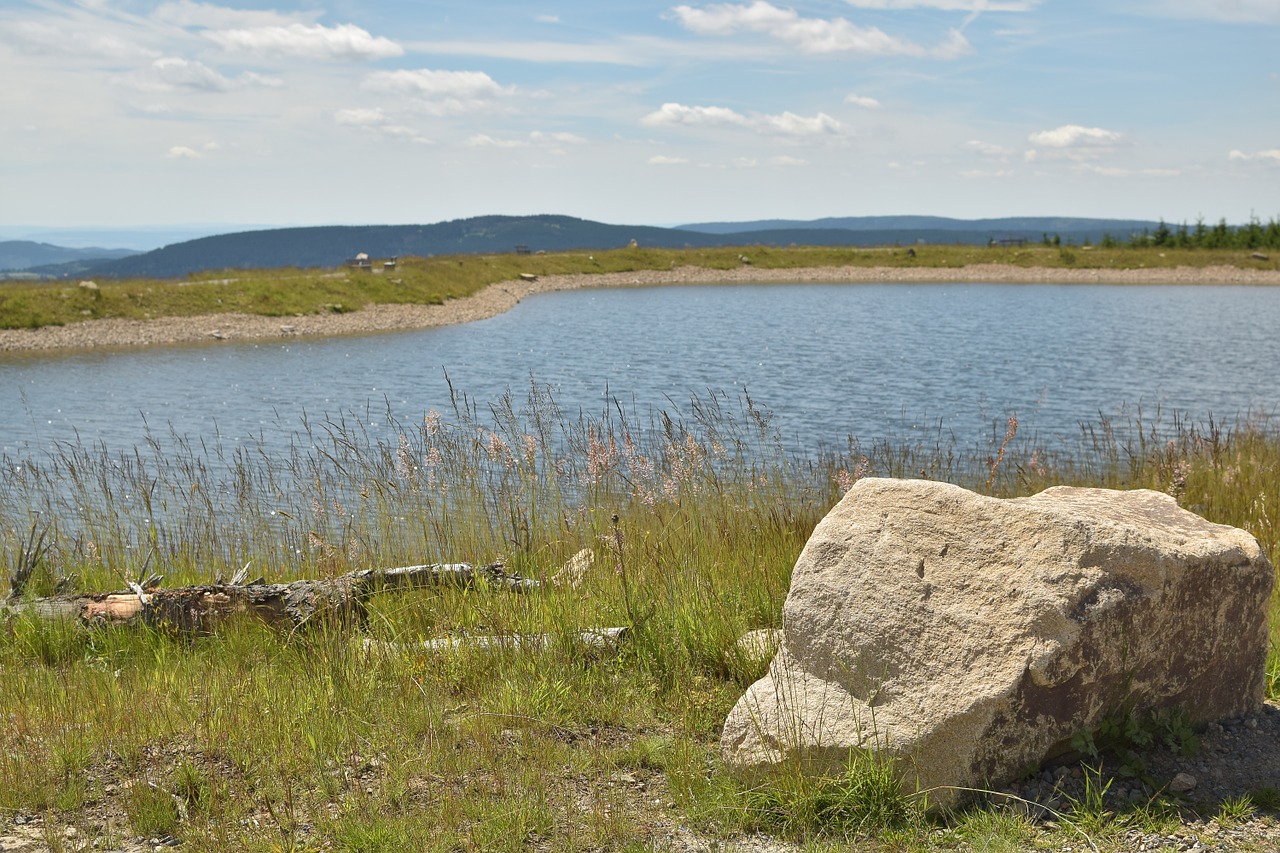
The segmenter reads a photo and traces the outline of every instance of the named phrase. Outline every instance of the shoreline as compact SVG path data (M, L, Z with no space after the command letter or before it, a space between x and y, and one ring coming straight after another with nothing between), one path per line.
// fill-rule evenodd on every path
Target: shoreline
M1063 268L1025 268L1002 264L983 264L956 268L865 267L831 267L764 269L747 266L724 271L697 267L615 273L559 275L495 283L470 296L435 305L374 304L350 313L277 317L231 313L146 320L104 319L31 329L0 329L0 352L40 352L110 348L129 348L227 341L252 341L356 335L412 330L471 322L504 313L529 295L576 289L674 285L768 283L973 283L1037 284L1060 283L1103 284L1209 284L1280 285L1280 271L1243 269L1229 266L1114 270Z

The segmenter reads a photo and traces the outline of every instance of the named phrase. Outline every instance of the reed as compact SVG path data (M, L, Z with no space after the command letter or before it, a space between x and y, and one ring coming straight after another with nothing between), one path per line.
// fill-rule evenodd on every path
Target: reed
M548 582L536 595L516 596L494 589L445 589L375 598L366 624L278 634L250 622L212 637L180 637L144 629L100 631L18 617L0 628L0 826L16 815L39 816L55 837L72 825L85 842L176 836L190 849L291 850L399 850L654 849L685 825L710 838L762 828L837 850L849 837L902 849L931 849L988 832L1025 842L1027 823L967 813L933 824L914 801L894 800L874 762L827 786L783 775L766 795L727 772L715 759L719 724L764 665L736 649L746 630L777 626L793 563L813 527L853 481L862 476L928 476L1005 497L1059 484L1156 488L1215 521L1241 526L1257 536L1273 561L1280 557L1280 439L1263 420L1198 424L1139 413L1129 423L1092 423L1070 447L1045 447L1008 425L967 445L946 434L912 444L855 441L811 459L785 452L768 413L745 395L708 394L663 411L564 412L548 389L533 382L521 393L482 403L456 391L450 410L393 426L389 442L365 433L370 414L298 423L291 452L274 458L253 447L158 433L127 454L97 446L59 445L39 459L0 459L0 578L16 573L33 528L48 532L27 591L118 588L145 567L175 585L229 576L246 564L271 580L334 575L357 568L438 561L494 562ZM543 648L423 650L421 639L474 634L547 634L559 639ZM613 655L578 641L580 630L625 625L631 636ZM576 585L552 580L584 548L595 560ZM1280 687L1273 653L1271 695Z

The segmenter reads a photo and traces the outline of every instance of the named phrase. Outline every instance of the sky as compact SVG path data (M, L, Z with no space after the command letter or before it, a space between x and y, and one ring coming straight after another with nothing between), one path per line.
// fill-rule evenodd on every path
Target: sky
M1040 215L1244 222L1280 218L1280 0L760 0L673 3L632 0L430 0L167 0L0 0L0 236L22 227L430 223L486 214L563 214L625 225L921 213L967 218Z

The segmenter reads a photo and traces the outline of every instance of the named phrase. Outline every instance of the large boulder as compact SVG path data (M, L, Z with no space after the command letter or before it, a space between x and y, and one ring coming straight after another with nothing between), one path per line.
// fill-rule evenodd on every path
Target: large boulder
M1257 709L1263 700L1273 570L1255 539L1243 530L1207 522L1162 493L1057 487L1028 498L1001 500L935 482L863 478L817 527L797 563L783 613L783 639L766 677L755 683L729 714L722 736L722 756L732 765L755 767L800 757L819 772L839 770L855 747L898 758L906 786L934 790L933 803L954 801L963 788L997 786L1069 748L1071 737L1123 709L1184 708L1193 723L1231 717Z

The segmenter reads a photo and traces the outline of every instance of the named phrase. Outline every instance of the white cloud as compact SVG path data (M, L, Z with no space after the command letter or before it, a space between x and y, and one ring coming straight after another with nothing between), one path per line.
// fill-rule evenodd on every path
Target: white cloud
M339 125L354 126L366 126L383 125L389 120L381 108L352 108L338 110L334 115L335 120Z
M636 66L652 65L662 52L652 39L622 38L594 44L544 40L498 41L410 41L403 43L411 52L440 56L473 56L541 63L573 63Z
M687 158L662 155L656 155L649 158L646 162L652 165L658 165L662 166L673 165L686 165L690 162Z
M211 92L223 92L254 86L275 87L283 84L278 78L267 77L253 72L245 72L235 78L229 78L200 62L176 57L164 57L153 61L151 69L151 79L157 88L164 90L184 89Z
M286 26L300 22L314 22L319 13L310 13L287 15L271 10L257 10L235 9L189 0L177 0L160 4L151 15L152 20L185 28L197 27L215 29L253 28Z
M332 27L292 23L287 25L281 25L205 31L204 35L226 50L273 57L297 57L326 60L330 59L359 61L401 56L405 50L392 40L373 36L362 28L349 24Z
M1031 134L1028 139L1032 144L1048 148L1072 148L1094 146L1109 146L1117 144L1123 138L1120 133L1099 128L1089 128L1078 125L1071 124L1052 129Z
M403 94L426 99L445 99L478 100L512 93L514 88L501 86L486 73L474 71L443 71L423 69L373 72L366 77L363 85L367 90Z
M417 129L411 127L400 125L384 124L377 129L384 135L400 138L406 138L416 143L425 144L433 144L432 140L421 135Z
M760 132L773 133L794 136L806 136L840 132L843 128L841 123L828 115L820 112L812 117L799 116L789 111L776 115L754 113L748 116L724 107L689 106L669 102L641 119L641 123L647 126L719 126L728 125L744 127Z
M950 59L972 52L971 46L959 30L952 30L944 43L934 48L925 48L912 42L889 35L876 27L860 27L843 18L804 18L792 9L780 8L762 0L756 0L750 4L714 4L699 9L684 4L676 7L671 11L682 26L700 35L724 36L747 32L765 35L803 52L812 54L853 53L872 55L901 55Z
M860 8L883 10L926 8L948 11L983 12L1026 12L1032 10L1040 0L844 0L850 5Z
M1229 152L1228 158L1233 161L1273 161L1280 164L1280 148L1275 148L1252 153L1248 153L1238 150L1233 150Z
M844 99L844 103L871 110L879 109L882 105L876 98L849 93Z
M520 140L500 139L484 134L478 134L467 139L465 144L470 147L522 148L530 144L526 141Z
M535 16L534 20L538 23L547 24L559 24L560 20L559 16L550 14L542 14Z
M433 140L424 136L415 128L391 123L391 118L380 108L349 108L336 111L332 116L337 124L400 139L404 139L423 144L433 144Z
M443 116L471 113L492 109L495 100L515 93L515 87L500 85L484 72L468 71L444 71L421 69L374 72L366 76L361 87L369 91L406 96L413 99L414 108L432 115Z
M1011 177L1015 175L1015 172L1011 170L965 170L960 172L960 176L964 178L978 179L1001 178Z
M582 144L587 142L586 138L576 134L564 132L549 132L535 131L528 134L527 139L506 139L494 137L486 134L477 134L466 140L465 144L471 147L519 148L537 146L553 149L566 144Z
M1079 171L1090 173L1105 177L1123 178L1136 176L1147 177L1161 177L1165 178L1178 177L1182 175L1182 171L1177 169L1167 169L1149 168L1137 170L1088 164L1078 164L1074 168Z
M728 108L717 107L688 106L677 103L670 102L664 104L660 109L649 114L641 119L641 123L650 126L683 125L720 125L724 124L745 125L749 122L746 117Z
M993 157L1008 157L1014 153L1012 150L998 145L977 140L970 140L963 145L967 149L982 155Z
M753 120L757 127L770 131L787 135L805 136L839 132L842 128L841 123L821 111L814 117L799 116L790 112L785 112L779 115L757 115Z
M793 167L808 166L808 161L803 159L785 155L781 155L770 158L769 164L774 166Z
M548 132L535 131L530 134L531 141L540 144L544 143L557 144L583 144L587 142L586 138L576 134L565 132Z
M61 55L110 60L126 60L155 57L156 52L107 32L89 32L36 21L6 22L0 29L0 42L8 42L25 53L45 55Z
M199 159L204 156L198 151L187 146L172 146L165 155L165 159Z

